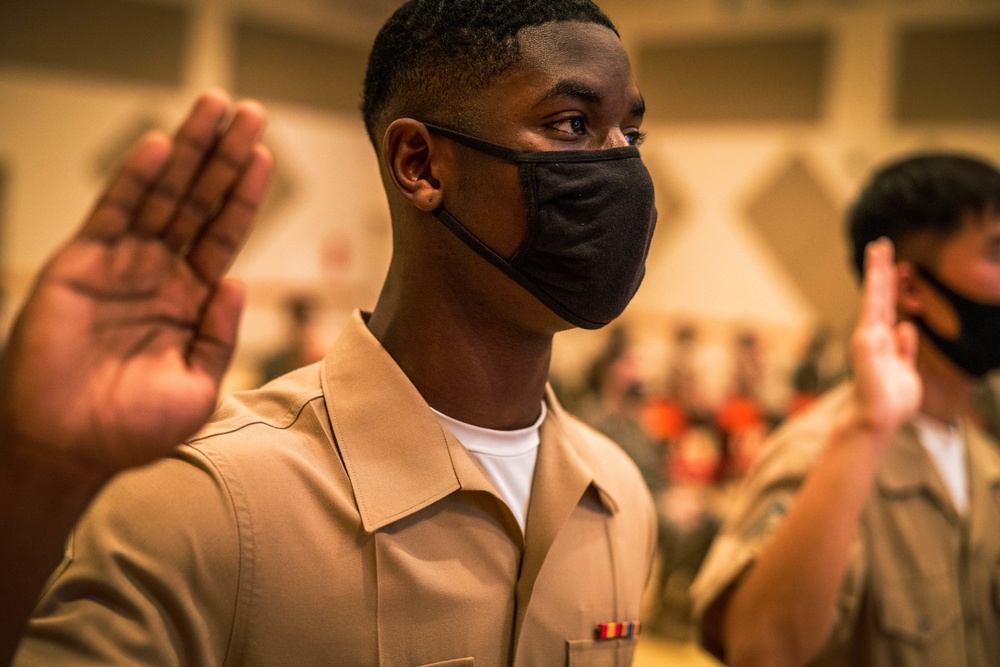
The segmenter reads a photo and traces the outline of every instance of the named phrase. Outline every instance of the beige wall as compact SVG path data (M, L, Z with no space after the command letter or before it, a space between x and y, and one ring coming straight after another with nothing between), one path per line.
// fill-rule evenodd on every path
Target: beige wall
M852 1L784 0L606 0L602 5L615 20L645 82L657 73L643 68L642 54L660 44L722 42L817 32L827 35L830 45L817 116L809 120L672 121L651 111L644 154L656 181L664 217L654 243L645 284L622 320L635 330L638 350L654 383L668 355L670 330L679 322L696 321L702 325L702 355L713 393L724 392L731 337L744 326L760 330L772 379L766 394L775 405L784 399L785 376L810 329L822 320L846 331L853 310L852 291L833 224L872 165L911 149L942 147L973 150L1000 163L1000 116L974 122L898 123L892 106L899 27L1000 20L997 0ZM191 18L179 83L135 81L0 58L0 158L8 179L1 218L6 224L0 246L4 280L17 302L40 263L77 223L122 147L144 127L173 124L197 91L209 85L234 87L237 51L230 25L245 16L354 52L363 51L392 3L321 0L213 0L163 1L152 4L183 7ZM265 98L272 115L267 138L282 164L272 198L258 230L234 271L250 284L250 303L232 388L250 383L255 359L273 346L282 333L277 306L288 292L310 291L324 298L330 335L353 306L372 306L389 257L388 219L374 158L359 118L332 104L315 106ZM569 332L559 338L553 369L572 378L602 341L602 332ZM781 228L800 220L818 241L781 236ZM322 70L301 75L313 83L326 75ZM810 283L803 266L824 273ZM816 254L798 265L789 255ZM727 91L716 91L724 105ZM829 284L829 300L820 293Z

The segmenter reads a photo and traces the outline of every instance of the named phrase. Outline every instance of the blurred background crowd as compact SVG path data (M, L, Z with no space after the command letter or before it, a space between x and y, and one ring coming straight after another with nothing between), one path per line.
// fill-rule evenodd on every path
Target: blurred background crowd
M798 342L771 338L749 326L730 327L721 340L711 340L693 321L668 328L660 339L638 338L626 324L615 324L599 335L599 345L576 366L577 373L552 374L551 383L563 406L620 445L636 463L656 502L659 519L659 553L647 605L646 627L653 633L676 641L690 641L694 635L688 590L727 511L731 494L755 461L768 434L849 375L845 340L822 326ZM285 342L258 360L258 383L263 383L283 373L323 358L328 332L323 332L315 303L300 295L285 302ZM1000 441L1000 374L992 374L981 383L973 419ZM792 360L786 364L775 363L775 357Z

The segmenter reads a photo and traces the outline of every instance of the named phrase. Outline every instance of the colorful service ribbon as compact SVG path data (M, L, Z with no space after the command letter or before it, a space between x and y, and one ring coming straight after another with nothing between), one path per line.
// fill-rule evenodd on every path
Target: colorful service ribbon
M636 637L640 633L641 625L640 621L630 621L626 622L614 622L599 624L595 629L595 638L599 640Z

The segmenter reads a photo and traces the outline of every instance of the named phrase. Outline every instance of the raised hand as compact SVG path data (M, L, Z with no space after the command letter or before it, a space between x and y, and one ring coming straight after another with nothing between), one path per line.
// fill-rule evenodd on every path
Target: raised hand
M907 322L897 323L896 309L897 279L893 258L893 246L889 240L884 238L870 244L866 249L865 264L865 275L860 314L852 339L852 356L854 367L854 395L856 412L862 423L879 436L878 441L886 444L893 433L918 410L922 393L922 384L915 368L917 334L912 324Z
M226 95L216 92L201 96L173 138L154 132L142 139L114 177L79 231L45 266L14 327L0 367L0 452L6 460L27 460L78 467L101 478L164 455L205 421L215 406L220 382L232 356L243 298L241 287L223 277L249 230L256 209L264 193L272 164L269 152L257 143L264 124L264 110L252 101L231 109Z

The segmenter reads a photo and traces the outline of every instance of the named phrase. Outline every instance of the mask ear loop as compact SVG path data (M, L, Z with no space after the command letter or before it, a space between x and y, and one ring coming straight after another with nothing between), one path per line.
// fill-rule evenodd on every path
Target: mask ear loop
M534 173L534 161L522 159L532 154L497 145L448 128L424 122L424 126L433 134L439 135L472 149L517 165L519 180L522 190L526 228L525 238L509 260L504 259L483 243L446 211L443 211L450 220L441 219L448 227L470 242L482 245L490 254L502 260L505 264L517 269L533 245L538 231L538 222L536 214L537 189ZM496 265L495 258L484 256Z
M917 274L923 281L927 283L937 292L948 300L965 300L965 298L955 292L950 288L941 282L939 278L929 269L919 263L915 263L914 266ZM949 345L952 341L931 329L922 316L914 316L911 319L915 325L929 337L934 344L939 346L942 344Z
M424 122L424 126L433 134L437 134L473 149L506 161L520 164L531 163L591 162L635 158L640 158L640 152L637 146L630 146L593 150L556 150L522 151L491 143L481 139L435 124Z
M536 213L538 193L535 165L542 163L571 163L640 158L639 148L632 146L594 150L521 151L501 146L437 124L421 121L430 133L442 136L474 150L518 165L519 175L524 201L524 211L527 229L524 240L508 262L514 267L518 267L530 250L539 231L540 222Z
M518 163L524 152L497 145L463 133L430 123L423 123L430 133L439 135L478 151L509 162Z
M929 269L917 264L916 269L919 275L939 292L952 300L953 304L979 309L987 308L992 309L1000 309L1000 303L981 303L964 295L959 293L947 285L936 275Z
M941 281L932 271L921 264L914 264L917 274L925 281L931 284L936 289L947 294L954 294L961 297Z

